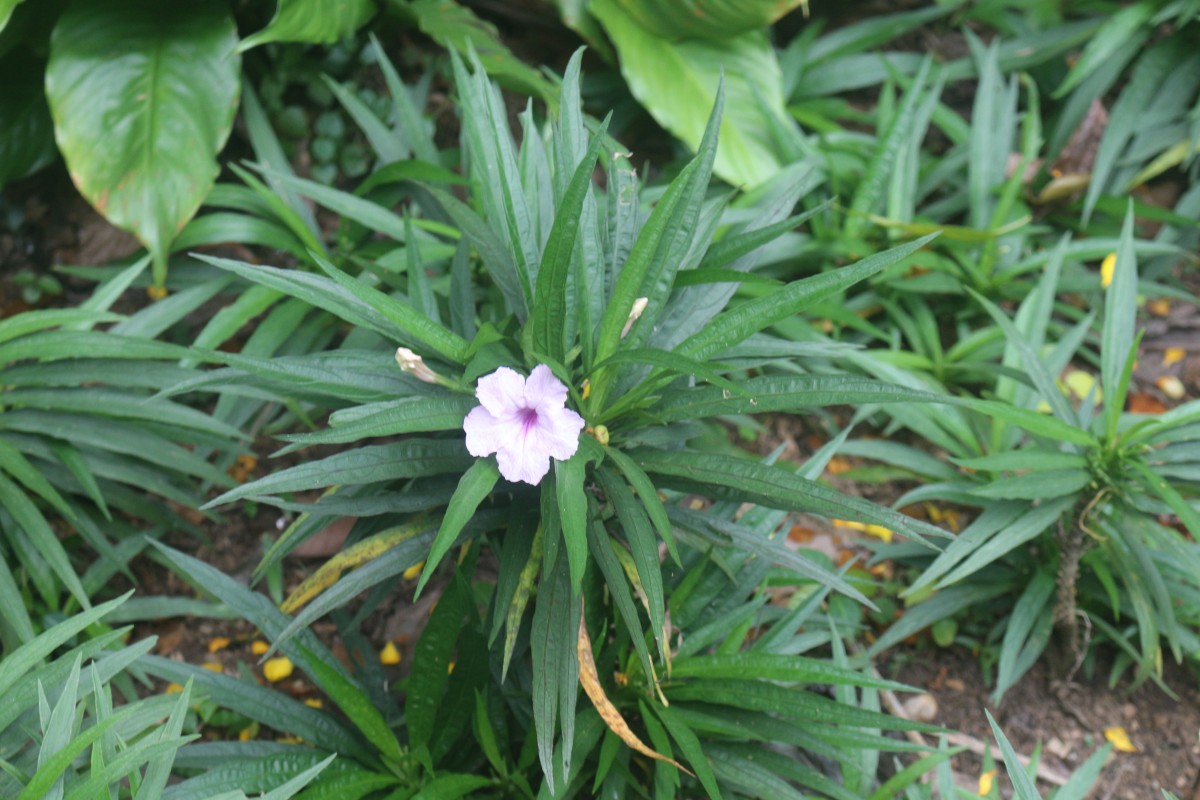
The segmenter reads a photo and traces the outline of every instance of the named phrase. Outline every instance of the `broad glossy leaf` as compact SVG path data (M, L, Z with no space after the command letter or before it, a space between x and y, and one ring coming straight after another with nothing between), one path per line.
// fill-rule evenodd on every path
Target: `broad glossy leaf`
M351 35L375 13L375 0L279 0L275 14L267 27L244 40L238 47L238 53L269 42L331 43Z
M621 0L593 0L589 9L599 19L615 45L621 60L621 70L632 92L661 125L695 150L699 144L723 69L730 106L721 128L721 141L714 168L717 175L735 185L758 186L777 174L791 158L776 139L777 130L792 132L796 140L789 145L800 147L800 136L786 114L782 92L782 73L771 46L763 30L752 30L718 41L696 39L674 42L658 36L638 23L622 6Z
M5 77L0 84L0 186L33 173L52 162L57 154L53 133L53 126L42 85L44 64L21 47L0 58L0 71ZM8 13L4 8L12 0L0 0L0 30Z
M702 38L721 40L746 31L764 28L802 4L806 0L693 0L683 7L675 0L617 0L620 6L641 25L655 34L669 39Z
M558 93L552 84L544 78L540 72L517 58L503 42L494 26L478 17L467 5L449 0L390 0L390 7L410 16L423 33L445 48L465 57L472 51L477 55L487 73L506 87L530 96L539 97L550 105L557 102Z
M153 256L155 283L163 284L170 242L199 207L218 174L216 156L231 131L239 93L240 59L234 51L237 36L232 18L221 4L193 3L172 6L168 13L155 0L76 0L61 17L53 33L45 83L58 143L77 188L112 223L136 234Z

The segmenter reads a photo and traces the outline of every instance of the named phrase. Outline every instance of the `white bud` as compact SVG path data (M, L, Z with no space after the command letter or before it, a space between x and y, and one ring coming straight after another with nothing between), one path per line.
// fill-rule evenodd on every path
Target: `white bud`
M419 380L428 383L436 384L441 382L440 377L424 364L423 358L407 348L398 347L395 358L402 371L411 374Z
M621 333L621 338L624 338L629 332L634 324L640 317L645 310L648 304L648 297L641 297L636 299Z

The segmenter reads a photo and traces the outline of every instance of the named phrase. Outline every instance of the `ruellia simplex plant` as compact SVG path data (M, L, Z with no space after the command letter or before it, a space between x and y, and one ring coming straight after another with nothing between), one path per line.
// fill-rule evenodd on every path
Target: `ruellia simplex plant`
M341 452L269 474L217 497L214 506L246 498L302 513L260 564L259 574L339 515L359 518L346 548L292 593L279 610L185 554L162 548L179 571L249 617L341 706L355 728L338 733L358 742L354 758L319 775L317 788L358 773L375 786L420 785L452 776L525 794L537 786L524 770L537 758L544 792L562 797L609 785L754 796L769 786L831 788L830 778L799 760L781 773L763 769L767 740L834 758L843 785L870 785L874 770L854 747L881 750L912 747L869 731L925 726L878 713L877 690L901 687L805 651L841 640L835 625L822 639L796 638L801 622L824 619L820 601L831 591L868 604L860 588L819 559L789 549L776 535L789 511L804 510L885 525L935 549L944 531L817 483L810 472L692 444L719 416L879 401L910 402L938 397L847 374L809 374L793 368L810 348L772 335L769 327L903 259L931 237L743 299L735 297L761 247L808 218L789 216L801 183L770 199L751 222L722 223L730 197L708 192L722 106L719 94L700 152L670 183L644 219L629 157L580 111L578 54L565 74L559 112L542 133L527 116L522 146L515 146L501 98L478 65L454 61L469 189L465 200L433 184L421 185L425 212L450 221L443 235L455 245L445 260L423 260L417 238L405 242L404 274L368 267L357 278L315 253L323 275L203 257L211 265L325 310L354 326L340 349L278 361L221 354L227 368L176 386L305 401L332 410L327 429L285 436L288 450L337 443ZM306 628L329 613L350 637L366 612L345 605L366 592L367 609L378 607L404 571L420 568L415 592L443 592L417 650L403 705L370 678L337 665ZM152 669L176 681L187 676L255 719L268 715L202 671L158 661ZM786 613L765 604L758 587L774 564L811 599ZM715 499L707 511L678 505L682 492ZM830 700L818 688L829 683L859 688ZM598 164L607 174L606 193L591 182ZM577 705L581 686L592 709Z

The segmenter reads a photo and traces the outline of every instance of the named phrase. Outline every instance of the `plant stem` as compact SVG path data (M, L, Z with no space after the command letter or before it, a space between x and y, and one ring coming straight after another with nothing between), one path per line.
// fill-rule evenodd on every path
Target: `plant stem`
M1072 515L1069 521L1059 520L1056 540L1060 558L1055 605L1053 617L1055 630L1059 633L1061 642L1065 645L1065 653L1067 657L1056 671L1060 672L1062 677L1068 680L1081 663L1084 654L1077 617L1076 588L1080 560L1085 550L1086 539L1076 516Z

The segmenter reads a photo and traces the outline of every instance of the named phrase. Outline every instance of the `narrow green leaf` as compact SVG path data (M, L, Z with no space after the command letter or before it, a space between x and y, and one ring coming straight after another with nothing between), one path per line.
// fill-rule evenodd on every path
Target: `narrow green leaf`
M329 697L382 755L396 763L402 762L404 756L400 743L374 702L356 680L347 677L324 662L323 658L299 645L300 649L308 655L306 670L316 686Z
M571 585L576 593L582 589L584 571L587 561L587 526L588 508L584 485L589 454L581 447L569 460L554 462L555 476L555 491L570 570Z
M534 349L562 362L564 354L564 334L568 300L567 291L572 257L579 231L583 205L591 190L592 175L601 150L607 139L607 118L593 135L592 143L572 176L562 200L557 205L553 224L543 252L535 286L534 299L527 325L531 328Z
M1001 748L1007 773L1013 784L1015 795L1020 800L1042 800L1033 781L1022 767L1016 752L1007 738L989 711L985 708L985 713L994 735Z
M487 498L501 476L492 458L479 458L464 473L448 505L417 585L416 595L420 594L428 580L483 501Z
M757 299L745 302L719 315L702 331L683 343L679 350L682 354L698 360L705 360L781 320L794 315L904 259L936 237L934 233L867 258L851 266L797 281Z

